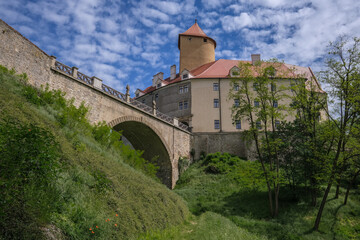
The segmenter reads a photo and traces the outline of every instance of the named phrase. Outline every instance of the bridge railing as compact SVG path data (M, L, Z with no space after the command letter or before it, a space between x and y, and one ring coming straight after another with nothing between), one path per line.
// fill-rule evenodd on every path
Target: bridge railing
M55 57L51 56L53 57L52 68L66 75L68 75L89 85L93 86L102 91L108 94L113 96L122 101L132 105L139 109L173 125L190 132L190 127L180 122L176 119L172 117L160 112L153 108L134 99L130 98L129 94L124 94L102 83L102 80L96 77L90 77L78 71L78 68L74 67L70 67L64 64L57 61Z

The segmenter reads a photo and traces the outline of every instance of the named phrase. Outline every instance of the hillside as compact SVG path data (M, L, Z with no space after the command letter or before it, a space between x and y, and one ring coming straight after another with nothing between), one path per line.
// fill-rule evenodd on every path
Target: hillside
M187 207L181 198L154 179L129 166L126 162L136 161L145 168L151 166L143 163L137 152L121 147L123 155L111 148L94 139L94 129L89 125L84 117L87 109L71 107L71 102L66 103L59 92L38 91L24 84L22 79L27 75L15 76L14 72L0 67L0 143L1 167L0 184L2 190L0 206L0 239L41 239L44 234L48 238L86 239L90 237L98 239L130 239L150 229L160 229L184 222L189 214Z

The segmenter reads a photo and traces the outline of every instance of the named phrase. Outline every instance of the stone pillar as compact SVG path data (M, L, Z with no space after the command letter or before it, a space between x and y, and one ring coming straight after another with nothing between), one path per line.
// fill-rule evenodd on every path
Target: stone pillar
M93 85L95 88L102 89L102 80L94 76L92 77L93 83Z
M77 79L78 68L76 67L72 67L72 76Z
M156 115L157 112L156 107L156 103L155 98L152 103L153 111L153 115L157 116Z
M174 126L179 126L179 122L177 118L175 118L174 116L173 121Z
M125 96L126 98L126 102L128 102L129 104L130 100L130 96L129 92L130 88L128 84L126 87L126 92Z
M51 60L51 67L55 67L56 59L56 57L54 56L50 56Z

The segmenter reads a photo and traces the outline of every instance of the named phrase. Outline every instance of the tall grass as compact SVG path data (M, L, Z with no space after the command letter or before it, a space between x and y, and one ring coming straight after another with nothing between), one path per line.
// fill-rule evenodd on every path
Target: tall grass
M248 172L252 168L255 163L241 160L237 163L225 167L222 163L230 160L226 160L217 165L217 160L211 161L205 159L199 161L194 164L181 176L174 191L185 199L191 212L199 216L208 212L214 212L223 216L230 220L240 228L254 234L272 239L360 239L360 193L359 189L355 189L352 193L352 199L349 206L342 206L343 199L330 199L324 212L322 225L319 232L313 232L312 228L317 212L317 208L309 205L308 197L305 190L301 193L294 195L292 191L283 186L283 190L280 196L281 211L278 218L272 219L268 209L267 194L265 186L261 186L261 181L255 183L255 188L249 187L248 183L252 181L254 177L240 171ZM209 169L213 172L223 172L217 174L209 173ZM215 158L220 159L215 153ZM217 171L222 168L225 171ZM335 188L330 194L334 194ZM233 171L237 171L235 175Z
M0 127L4 130L0 132L0 176L1 196L6 196L0 200L0 239L40 239L51 236L69 239L133 239L143 232L166 228L183 222L189 214L186 205L179 197L153 178L155 168L149 168L151 163L144 161L137 151L123 147L118 139L119 135L110 131L103 123L92 127L86 119L87 109L83 106L75 107L70 100L66 100L62 92L35 89L25 84L24 75L20 76L0 66ZM9 127L8 120L16 123L12 132L22 132L29 128L36 129L51 140L39 145L36 141L25 138L20 134L13 134L6 131ZM32 181L24 180L24 173L37 169L37 165L46 156L54 161L55 172L50 167L42 176L41 173L32 174ZM38 145L40 150L32 158L21 154L15 159L9 144L9 137L16 138L11 146L24 150L31 149ZM108 134L105 139L95 135L104 130ZM54 172L51 178L42 177L50 172ZM23 194L13 195L19 189ZM18 168L14 166L22 166L27 168ZM127 159L130 154L133 159ZM6 168L8 175L4 175Z

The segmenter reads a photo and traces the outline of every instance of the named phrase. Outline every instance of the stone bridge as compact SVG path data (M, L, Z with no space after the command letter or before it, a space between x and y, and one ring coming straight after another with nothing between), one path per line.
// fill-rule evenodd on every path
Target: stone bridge
M15 30L0 19L0 64L9 68L14 68L18 73L26 72L29 78L29 83L36 87L48 85L50 89L59 89L66 93L66 98L74 98L74 104L78 106L83 102L90 108L89 115L89 120L94 123L104 121L115 130L120 131L131 143L135 149L144 150L144 158L149 160L158 155L157 163L160 167L158 174L164 184L170 188L174 187L179 175L178 166L178 161L179 157L189 157L191 135L186 126L180 123L174 118L165 115L148 106L130 98L129 94L123 94L108 86L102 83L102 80L96 77L90 77L78 71L77 67L69 67L55 60L56 58L47 54Z

